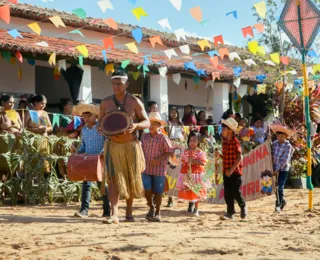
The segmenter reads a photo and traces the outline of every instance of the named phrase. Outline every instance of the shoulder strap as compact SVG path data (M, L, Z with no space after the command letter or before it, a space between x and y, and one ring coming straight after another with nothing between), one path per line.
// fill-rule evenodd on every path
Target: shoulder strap
M113 95L113 100L115 104L118 109L119 110L125 112L126 112L126 111L123 105L120 104L115 97L115 95ZM125 102L126 100L128 94L126 94L125 98Z

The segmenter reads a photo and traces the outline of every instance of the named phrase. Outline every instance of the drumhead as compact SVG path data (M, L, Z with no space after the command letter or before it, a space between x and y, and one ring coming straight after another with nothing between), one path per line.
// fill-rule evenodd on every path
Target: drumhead
M128 114L122 111L114 111L107 113L102 119L100 125L101 128L103 133L107 136L111 136L118 135L123 133L129 128L132 123L132 119L128 116Z

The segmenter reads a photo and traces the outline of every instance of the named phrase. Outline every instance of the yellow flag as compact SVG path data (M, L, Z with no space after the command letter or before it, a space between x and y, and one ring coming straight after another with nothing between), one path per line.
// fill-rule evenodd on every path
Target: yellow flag
M76 49L86 58L88 58L89 54L87 47L84 45L79 45L81 46L77 46Z
M41 29L37 22L33 22L35 23L28 24L28 27L34 32L38 35L42 34L41 33Z
M266 17L267 7L266 9L266 4L263 0L262 2L260 2L254 5L255 8L259 16L260 16L265 19Z
M273 53L269 55L271 56L270 57L273 62L277 64L280 64L280 57L279 53Z
M7 117L12 121L17 124L18 124L18 113L14 110L7 110L6 113Z
M205 39L203 40L198 41L198 45L199 45L202 51L204 51L205 47L211 48L211 46L209 42L207 42L209 41Z
M66 26L62 20L59 16L55 16L48 19L57 27L58 28L60 27L58 26L66 27Z
M264 46L259 46L257 52L258 55L262 57L264 57L266 53Z
M257 92L258 96L260 94L265 94L266 93L266 89L267 85L265 84L258 84L257 87Z
M106 63L105 70L107 76L109 73L109 72L113 73L114 71L114 64L112 63L108 63L107 65Z
M124 45L132 52L136 54L140 53L139 52L137 47L135 43L133 42L129 43Z
M140 74L140 73L141 72L137 71L132 73L134 80L137 80L139 78Z
M54 53L53 52L50 56L50 57L48 61L50 65L56 65L56 54Z
M148 16L148 15L144 10L142 7L139 7L134 9L133 8L132 12L135 16L138 21L140 21L141 16Z
M316 64L318 65L314 65L313 68L314 73L319 72L320 72L320 64Z
M249 42L248 43L248 48L251 53L256 54L257 54L257 53L259 46L257 41L251 41Z

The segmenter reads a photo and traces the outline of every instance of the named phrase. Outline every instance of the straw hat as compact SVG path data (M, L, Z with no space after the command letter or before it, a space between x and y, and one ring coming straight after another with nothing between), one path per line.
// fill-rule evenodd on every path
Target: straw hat
M234 119L230 117L231 118L229 118L226 120L222 119L221 122L223 124L227 126L234 132L237 134L242 128L243 127L239 127L237 121Z
M159 112L151 112L150 114L149 112L149 117L150 121L152 121L157 122L161 124L161 126L163 126L167 124L165 121L161 119L161 116Z
M73 112L77 115L82 116L84 112L89 112L99 117L100 113L100 108L98 106L91 104L79 104L73 108Z
M290 130L284 126L279 124L272 124L274 125L270 125L270 129L275 133L280 132L285 134L289 137L290 137L295 133L291 130Z

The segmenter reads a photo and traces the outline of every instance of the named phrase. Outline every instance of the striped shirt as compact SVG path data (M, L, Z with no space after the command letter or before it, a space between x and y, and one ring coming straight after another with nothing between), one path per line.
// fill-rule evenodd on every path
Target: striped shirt
M157 136L152 137L150 133L142 135L142 146L145 157L146 163L146 169L144 173L148 175L163 176L166 174L167 160L162 160L155 165L156 166L151 165L151 161L161 156L165 153L170 152L172 152L172 148L170 139L162 134L162 133L155 135Z
M280 141L276 141L272 143L272 149L273 165L274 171L278 172L283 171L288 171L290 170L291 162L291 158L293 154L294 150L294 148L293 148L288 140L287 140L283 143L278 142Z
M94 155L92 154L98 154L102 152L104 145L105 137L99 133L98 128L98 122L91 128L90 129L87 125L82 129L81 138L81 145L78 150L78 153L82 153Z

